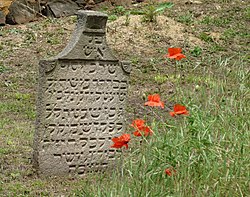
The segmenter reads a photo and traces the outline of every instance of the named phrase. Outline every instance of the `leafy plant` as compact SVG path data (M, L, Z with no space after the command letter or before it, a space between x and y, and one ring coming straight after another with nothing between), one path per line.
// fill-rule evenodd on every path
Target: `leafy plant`
M193 23L193 14L190 12L189 12L185 14L180 16L179 17L177 20L177 21L188 25L189 24Z
M126 9L122 6L119 6L115 7L115 9L113 11L114 14L120 15L124 15L126 11Z
M155 75L154 81L155 79L156 83L160 84L164 83L167 79L167 76L163 75L157 75L156 77Z
M148 6L144 9L144 14L143 21L146 22L156 22L156 18L158 14L162 13L168 8L172 8L174 4L170 2L165 2L167 3L161 3L157 5L159 6L156 6L152 4Z
M213 42L213 38L209 35L206 33L202 32L200 35L200 39L206 42Z
M191 54L195 57L197 57L201 55L202 51L202 50L199 46L195 46L193 50L191 50Z
M1 73L5 72L9 70L7 67L0 63L0 73Z
M130 22L130 12L126 12L126 15L125 26L129 26Z
M108 20L113 21L117 20L118 16L117 18L117 15L109 15L108 18Z

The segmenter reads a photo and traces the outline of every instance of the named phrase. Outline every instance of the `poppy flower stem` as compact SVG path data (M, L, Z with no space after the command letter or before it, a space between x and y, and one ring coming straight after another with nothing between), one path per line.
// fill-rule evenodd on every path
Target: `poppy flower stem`
M176 71L175 75L177 82L178 87L180 87L180 86L182 83L182 71L181 66L177 60L176 63L176 68L175 73Z
M121 165L120 166L121 174L123 177L123 171L124 157L124 151L122 149L121 156Z
M148 138L143 135L141 136L146 143L149 144L148 140L146 139Z
M153 108L151 108L151 113L156 117L163 122L164 122L164 121L160 115L155 112ZM169 110L171 109L166 107L165 106L165 110L167 108L167 110Z
M156 117L157 120L159 120L164 124L169 127L173 127L175 126L168 125L166 124L162 117L163 116L161 116L154 111L153 108L145 108L148 109L151 113L152 115L153 113L154 117ZM166 111L170 111L173 110L165 106L164 109L168 110ZM143 106L139 105L138 107L141 107L139 108L145 109Z
M175 62L174 75L175 79L177 79L177 70L178 64L176 60Z
M122 148L121 150L120 163L118 168L119 168L120 173L123 178L123 170L124 156L124 152Z

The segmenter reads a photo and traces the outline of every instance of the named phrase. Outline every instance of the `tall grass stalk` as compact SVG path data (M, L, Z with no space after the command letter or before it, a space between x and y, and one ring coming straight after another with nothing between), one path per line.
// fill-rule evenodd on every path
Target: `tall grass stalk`
M250 137L249 128L249 118L248 105L246 97L249 88L242 89L238 88L240 84L247 86L247 74L246 65L240 61L242 65L235 66L230 59L221 59L213 65L214 73L209 69L203 72L203 79L209 79L209 84L202 85L198 91L194 90L182 89L179 85L176 95L172 100L181 100L188 108L190 112L190 116L177 117L176 118L168 117L168 124L173 127L166 127L165 117L161 120L157 119L151 125L155 135L145 138L140 144L138 138L134 139L139 143L134 143L129 150L130 152L124 160L124 165L121 173L114 172L112 176L107 176L105 182L100 182L98 187L97 185L82 189L88 193L95 193L101 196L176 196L247 196L249 193L250 162L249 153L249 141ZM217 72L224 73L230 66L233 71L230 75L230 80L225 76L218 76ZM163 171L167 168L175 168L176 174L172 176L167 176Z

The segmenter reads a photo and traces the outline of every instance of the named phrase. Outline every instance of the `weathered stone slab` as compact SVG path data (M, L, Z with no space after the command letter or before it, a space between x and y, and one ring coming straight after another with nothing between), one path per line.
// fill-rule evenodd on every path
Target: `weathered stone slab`
M112 142L111 138L121 134L124 126L124 109L126 101L129 74L130 72L130 66L128 62L121 62L114 57L106 43L105 31L107 19L107 15L98 12L90 11L79 11L77 26L67 47L59 54L55 58L40 61L39 72L39 84L37 106L37 116L36 129L34 141L34 165L40 174L45 175L61 175L74 174L82 175L89 172L104 170L114 164L116 150L111 148Z
M50 0L46 5L46 15L49 16L56 17L58 18L63 16L67 16L74 15L77 11L79 8L79 7L76 2L75 2L71 0Z
M26 23L32 21L34 21L36 18L37 12L38 14L40 10L38 9L40 8L39 3L38 1L34 1L30 0L29 1L25 0L16 0L10 5L8 14L6 17L6 23L11 24L21 24Z

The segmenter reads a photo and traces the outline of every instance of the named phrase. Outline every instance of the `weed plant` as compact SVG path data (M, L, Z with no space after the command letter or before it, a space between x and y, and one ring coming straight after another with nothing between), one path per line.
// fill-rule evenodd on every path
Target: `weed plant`
M155 118L151 123L151 127L154 132L153 136L143 137L142 139L136 138L129 151L125 150L124 161L123 167L109 178L105 175L100 179L96 185L76 191L79 195L88 194L91 196L98 194L98 196L219 196L246 196L249 192L249 182L250 172L249 165L250 161L249 154L249 142L250 136L249 127L250 125L247 98L249 99L249 90L247 86L249 75L246 65L241 59L234 60L226 59L221 59L213 63L210 68L215 69L221 73L225 73L224 77L219 77L208 69L204 70L201 79L197 81L194 77L192 82L198 83L207 79L210 81L191 91L179 86L175 96L169 99L169 102L180 102L188 106L190 114L189 116L173 118L166 114L159 119ZM172 176L167 176L163 170L173 167L177 172ZM227 72L231 63L236 63L240 66L234 67L234 73ZM153 115L160 110L155 109ZM231 75L229 80L227 75ZM157 80L161 80L160 76ZM192 77L188 75L187 78Z

